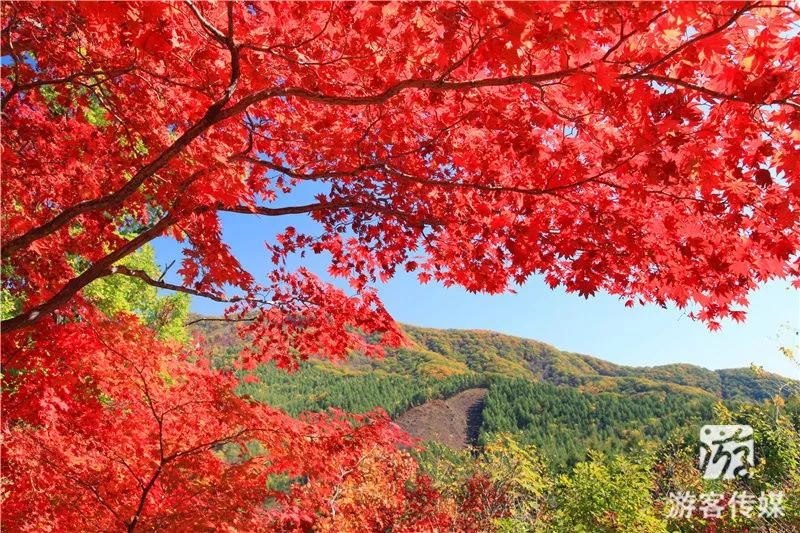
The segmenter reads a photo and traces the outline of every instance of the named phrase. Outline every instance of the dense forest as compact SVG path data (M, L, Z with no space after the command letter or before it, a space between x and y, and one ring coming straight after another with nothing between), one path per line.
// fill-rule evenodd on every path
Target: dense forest
M253 374L259 381L242 382L239 388L240 393L272 405L281 407L291 414L296 415L306 411L318 411L333 407L352 413L363 413L379 407L394 417L413 407L431 399L446 397L468 388L484 385L487 379L476 374L459 374L440 379L430 377L421 379L395 374L376 373L360 374L333 371L321 365L308 364L292 375L271 365L260 366Z
M254 373L259 381L243 382L239 388L240 393L260 401L283 408L295 416L305 411L320 411L332 407L355 413L364 413L380 407L393 417L432 399L445 398L468 388L489 387L480 430L482 443L488 442L498 433L513 432L521 442L534 444L553 467L561 470L585 458L588 450L614 453L635 448L644 443L659 442L678 428L697 427L712 420L715 399L702 395L670 394L656 391L626 395L615 393L594 394L567 387L497 376L488 377L477 374L460 374L439 379L430 377L422 379L393 374L361 374L337 373L311 363L293 376L271 366L263 366Z
M750 477L730 481L704 480L698 467L696 435L676 434L659 442L650 449L614 454L592 452L566 472L554 473L547 467L548 454L535 445L522 443L512 434L498 433L476 452L451 450L433 442L415 454L423 467L431 476L438 491L464 503L462 521L467 531L472 524L480 531L514 532L589 533L635 532L640 533L751 532L794 533L800 523L800 438L796 415L800 410L795 402L794 417L775 417L770 405L744 403L732 411L719 404L714 408L714 419L722 423L750 424L754 429L757 466L749 468ZM482 512L488 507L493 513Z
M441 330L404 326L411 346L390 350L382 360L357 355L340 365L316 359L302 363L296 372L289 373L272 365L262 365L242 380L238 393L283 409L295 416L306 411L323 411L331 407L353 413L365 413L380 407L394 418L411 408L433 399L447 398L462 390L479 387L488 388L480 429L480 442L485 445L499 434L511 433L519 443L534 445L552 471L563 472L585 459L590 452L609 454L651 449L671 436L695 432L701 425L715 421L714 408L718 402L733 408L745 401L759 402L775 396L782 385L792 380L751 369L710 370L685 364L635 368L617 365L589 356L564 352L541 342L484 331ZM215 321L199 321L194 328L213 345L219 365L225 366L227 358L243 346L229 325Z
M592 394L564 387L518 379L514 380L502 379L492 383L487 396L481 429L483 443L489 442L497 433L514 433L522 443L535 445L549 463L561 470L585 459L589 450L613 454L634 450L642 445L661 442L678 429L695 429L714 420L713 406L714 400L700 395L668 394L661 392L638 393L633 395L612 393Z

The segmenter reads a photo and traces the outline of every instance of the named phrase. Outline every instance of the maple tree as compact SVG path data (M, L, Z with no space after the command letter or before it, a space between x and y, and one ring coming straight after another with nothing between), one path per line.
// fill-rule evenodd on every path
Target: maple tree
M268 359L290 368L313 354L342 359L353 349L374 355L404 339L370 286L402 269L429 280L495 294L536 275L585 296L602 290L634 303L687 306L713 329L725 318L743 319L749 291L767 279L799 277L800 43L797 9L782 2L599 4L517 3L90 3L6 2L2 7L3 292L4 442L11 472L7 498L19 516L43 524L161 524L199 524L198 501L180 494L205 494L221 510L214 519L238 528L269 513L238 514L263 503L265 476L300 468L290 457L321 458L327 446L313 447L302 435L319 429L340 445L341 462L362 460L371 442L389 455L397 436L384 421L352 425L342 420L293 421L278 412L232 396L231 379L202 364L202 352L161 340L131 313L103 314L89 284L123 275L154 287L230 303L227 316L243 320L242 334L256 340L238 363L247 370ZM219 213L269 217L305 213L319 224L319 234L304 234L285 224L266 239L273 267L266 280L257 280L241 266L223 241ZM123 260L162 234L185 242L178 284ZM288 256L304 251L330 255L330 274L349 281L349 293L287 263ZM216 446L252 438L287 461L221 461ZM152 424L167 412L186 425L158 459ZM363 476L401 500L379 507L391 516L416 497L376 473L367 459ZM130 465L128 483L141 481L170 458L147 492L116 485L117 453ZM322 190L311 203L291 203L298 186L311 181ZM300 523L312 523L322 496L307 500ZM320 493L339 487L317 461ZM344 435L357 429L364 436L348 455ZM60 479L44 475L53 464L66 464ZM289 520L288 499L275 495Z
M446 519L447 513L437 510L438 500L397 444L408 443L407 437L381 413L356 416L339 413L304 416L299 421L274 408L233 394L237 379L232 373L215 370L198 344L187 345L164 336L176 332L171 320L162 321L153 332L143 321L173 302L170 297L136 298L107 315L109 303L104 294L89 296L98 308L53 331L35 330L25 341L36 350L5 346L3 462L3 527L13 531L166 529L180 531L227 528L243 530L307 530L312 523L319 530L329 523L339 525L350 515L401 524L415 521L402 515L410 507L430 510L417 520ZM372 499L336 498L357 481L366 490L372 485L362 482L361 464L382 460L370 470L370 483L376 484ZM140 280L117 276L106 278L120 294L132 294ZM125 263L153 269L152 252L146 252ZM418 480L419 488L406 486Z

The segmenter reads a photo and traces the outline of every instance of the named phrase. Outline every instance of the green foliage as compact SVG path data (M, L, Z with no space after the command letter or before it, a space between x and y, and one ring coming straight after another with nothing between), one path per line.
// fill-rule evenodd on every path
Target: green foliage
M695 427L712 420L714 400L701 395L695 396L654 392L625 395L613 393L588 394L575 389L521 380L498 379L493 381L486 398L481 431L483 443L491 440L491 434L506 432L516 433L523 442L531 443L539 449L554 469L562 471L585 458L588 449L614 454L637 449L643 444L661 442L672 432L688 425Z
M18 314L21 307L21 301L12 295L11 291L4 288L0 290L0 319L4 320Z
M272 365L263 365L254 372L257 382L243 381L239 386L238 393L283 409L294 416L304 411L321 411L332 407L353 413L362 413L381 408L394 417L417 405L432 399L447 397L466 389L482 385L484 380L475 374L455 375L439 379L429 377L417 380L412 377L378 372L361 373L348 368L316 361L310 361L301 365L299 370L290 374Z
M666 532L666 523L656 512L650 491L652 484L647 465L620 457L610 460L595 456L591 461L577 464L571 475L563 475L559 477L554 525L554 531L571 531L576 533L631 532L653 533L661 531Z
M756 466L748 469L750 478L725 483L725 492L736 490L746 490L755 494L779 490L785 493L785 504L783 508L786 522L800 524L800 427L796 422L800 411L795 404L784 405L783 415L775 417L775 403L766 402L759 404L743 404L733 411L729 410L722 405L717 406L721 423L750 425L753 429ZM763 525L757 520L752 520L741 517L738 522L745 526L754 528ZM783 403L783 398L777 398L775 402Z
M688 492L697 495L704 493L723 494L729 496L735 493L748 493L757 496L771 491L784 493L782 509L785 516L774 518L757 517L757 511L747 518L740 513L733 517L728 511L717 521L702 518L702 514L698 512L693 519L682 518L670 519L669 526L671 531L704 531L713 522L720 531L795 531L790 525L800 523L800 427L797 423L798 406L789 402L776 420L773 402L738 404L730 408L720 402L715 408L715 424L745 424L753 427L753 434L756 465L748 467L749 477L725 481L704 479L698 467L698 441L697 430L668 440L655 452L655 462L652 472L657 500L667 502L670 493Z
M724 399L748 399L759 401L770 399L777 393L780 387L789 381L779 376L761 371L757 373L748 368L739 369L725 369L717 371L721 380Z
M10 290L4 286L0 291L0 319L4 320L16 315L21 311L23 302L21 296L16 295ZM9 264L2 264L2 276L4 285L8 285L11 280L15 281L19 278L14 275L14 270Z
M501 486L508 501L508 515L495 521L499 531L508 532L517 532L532 531L531 526L544 518L547 514L547 498L553 484L543 460L534 446L520 444L508 434L501 434L485 446L480 457L481 466L490 480L497 486Z
M767 402L760 404L738 404L729 409L720 403L716 406L713 423L746 424L753 426L757 466L749 468L751 478L726 481L704 480L697 464L699 426L667 439L653 452L636 451L612 456L594 452L584 461L554 478L544 466L545 455L534 447L520 443L513 435L504 434L477 451L455 451L434 443L416 454L421 466L434 481L435 487L446 497L451 498L466 512L472 512L471 519L490 514L492 526L480 531L514 532L593 533L736 531L795 531L800 519L800 427L795 424L796 406L788 405L776 420L773 405ZM767 518L758 516L758 510L748 517L726 511L718 519L704 518L698 507L693 518L669 518L669 494L684 491L694 494L715 493L725 496L745 492L758 496L765 492L782 492L785 497L782 507L784 516ZM480 489L481 512L475 514L475 485ZM482 484L470 483L476 479L490 482Z
M677 364L652 367L631 367L618 365L589 356L561 351L545 343L487 331L465 330L442 330L405 326L406 333L421 349L440 354L456 365L465 366L474 372L575 387L590 392L611 392L634 393L656 391L672 394L688 394L727 399L749 399L759 401L773 396L781 385L791 380L764 372L758 374L746 369L722 370L714 371L688 364Z
M161 339L185 342L188 338L188 333L184 325L188 314L190 300L189 295L181 293L159 296L157 289L136 278L122 275L111 275L97 279L84 289L84 295L95 302L100 310L106 314L113 315L122 312L136 314L149 326L154 328ZM145 271L151 278L158 278L160 274L152 246L146 245L124 259L121 263L129 268Z
M780 386L790 380L766 373L753 373L749 369L713 371L687 364L666 365L657 367L626 367L581 354L564 352L541 342L484 331L444 330L403 326L412 345L406 348L391 350L381 360L355 355L344 365L327 367L334 372L351 371L355 373L375 372L417 378L442 378L458 374L477 374L489 379L501 377L569 386L591 393L612 392L631 394L649 392L731 399L761 399L772 397ZM232 324L216 321L204 321L195 325L194 329L206 337L219 354L229 356L238 353L246 343L237 337Z
M490 491L500 497L493 497L487 492L478 495L492 515L491 524L497 531L507 533L522 533L540 530L539 525L548 519L550 511L548 500L554 484L542 459L533 446L521 444L508 434L501 434L475 454L469 450L456 451L432 442L423 450L416 453L420 466L434 481L434 485L445 497L460 501L468 500L476 496L470 479L485 479L494 490Z
M470 449L456 450L435 442L426 442L423 447L412 451L423 471L427 473L435 482L438 489L447 492L451 492L457 487L461 487L465 481L475 470L477 457Z
M39 91L44 100L47 104L50 111L55 117L61 116L66 114L67 110L66 108L58 103L58 93L53 86L48 85L44 85L39 88Z

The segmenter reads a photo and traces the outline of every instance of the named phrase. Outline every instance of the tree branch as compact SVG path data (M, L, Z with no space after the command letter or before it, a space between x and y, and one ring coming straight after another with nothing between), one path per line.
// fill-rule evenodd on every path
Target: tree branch
M800 109L800 105L787 98L761 102L756 99L749 99L733 94L725 93L711 89L686 81L672 77L653 74L645 74L636 76L635 78L653 81L664 84L671 84L699 92L717 99L728 100L736 102L763 105L784 104L795 108Z
M662 64L668 61L673 57L685 49L704 39L718 34L738 20L743 14L752 9L760 5L757 3L751 4L746 2L741 8L733 13L733 15L722 24L710 31L705 33L699 34L682 44L657 60L650 63L630 74L632 77L645 73Z
M328 178L332 178L353 176L361 172L379 169L383 165L376 163L377 164L362 165L353 169L344 171L328 171L309 173L299 173L287 167L273 163L267 160L245 155L239 155L234 158L246 162L256 166L261 166L280 173L293 179L304 180L314 180Z
M353 209L380 213L405 220L412 219L417 215L390 208L385 206L353 201L335 201L333 202L311 204L278 208L273 208L258 206L249 206L219 207L218 211L271 216L277 216L343 209ZM444 223L437 218L429 217L422 217L418 222L431 226L440 226Z
M224 34L212 24L201 14L199 10L191 0L186 0L186 3L201 25L208 34L223 45L227 45L227 41L228 37Z
M202 118L188 129L171 145L152 161L138 170L134 176L115 192L99 198L78 203L66 209L49 221L4 244L4 255L8 257L37 240L47 236L62 228L78 216L84 213L117 206L134 193L150 177L163 168L190 143L212 125L226 118L220 111L228 103L236 89L240 75L239 49L233 41L233 35L225 38L231 57L231 75L230 82L221 97L210 106Z
M384 103L401 93L410 89L426 89L434 91L463 91L481 88L488 88L518 85L534 85L548 81L558 80L590 66L592 62L587 62L579 66L540 74L522 75L452 82L415 78L402 81L380 93L360 96L330 95L305 89L300 87L275 87L258 91L245 96L229 107L221 114L221 118L227 118L237 115L250 106L261 101L272 98L285 98L294 97L329 105L342 106L355 106L378 105Z
M247 206L243 205L235 206L218 206L217 211L245 214L255 214L267 216L278 216L309 213L320 211L333 210L345 208L361 207L366 209L368 205L355 202L328 202L326 203L316 203L303 205L282 207L273 208L261 206Z
M251 322L257 319L254 317L236 318L204 317L202 318L198 318L184 323L184 326L188 326L193 325L197 323L204 322L229 322L233 323L238 322Z
M178 217L173 213L169 213L156 224L113 252L102 258L81 274L71 280L56 294L41 304L26 312L9 319L0 322L0 327L5 332L11 331L34 324L42 318L69 301L81 289L96 279L103 276L113 264L160 235L169 227L178 221Z
M273 301L249 297L228 297L210 292L202 291L188 287L154 279L148 275L145 271L137 269L132 269L123 265L114 265L108 269L104 275L109 275L118 274L136 278L152 286L159 288L188 294L209 299L223 303L234 303L242 301L247 301L269 305L274 305Z
M0 105L0 109L4 109L12 97L19 92L37 87L51 85L57 85L72 82L84 77L96 77L102 75L105 77L100 84L132 71L135 68L133 66L107 71L101 70L77 72L70 75L59 78L34 80L21 84L17 84L18 80L14 79L14 84L10 90L3 96Z

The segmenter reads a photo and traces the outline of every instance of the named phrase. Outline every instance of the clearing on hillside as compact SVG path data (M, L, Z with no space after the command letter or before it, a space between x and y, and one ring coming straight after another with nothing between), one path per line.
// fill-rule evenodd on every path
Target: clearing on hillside
M411 409L398 417L395 422L411 435L424 441L435 441L455 449L462 449L476 444L481 423L484 400L488 390L484 388L476 388L463 391L445 400L432 400Z

